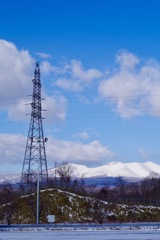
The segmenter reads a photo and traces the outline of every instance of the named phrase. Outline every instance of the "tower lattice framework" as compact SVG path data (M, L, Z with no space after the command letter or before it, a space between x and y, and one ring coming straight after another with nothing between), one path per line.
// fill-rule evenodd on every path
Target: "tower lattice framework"
M47 139L48 138L44 138L43 128L42 121L41 90L40 70L39 63L36 63L36 65L34 73L33 86L33 90L31 106L31 116L29 128L28 135L25 152L23 165L21 178L21 182L24 183L31 183L35 182L39 180L39 181L44 183L47 182L48 178L47 162L46 158L45 143Z

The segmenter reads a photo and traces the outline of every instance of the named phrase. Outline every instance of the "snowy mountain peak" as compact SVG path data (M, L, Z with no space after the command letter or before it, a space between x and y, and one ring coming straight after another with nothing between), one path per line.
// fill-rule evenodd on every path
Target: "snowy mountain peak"
M143 178L147 177L152 173L160 174L160 165L157 164L152 162L147 162L143 163L137 162L126 163L118 162L110 162L102 166L96 167L88 167L84 165L74 164L73 163L71 164L73 167L74 171L74 175L79 178L83 176L84 178L107 177L116 177L120 176L128 178ZM54 169L50 169L49 173L51 176L54 172Z
M97 167L88 167L84 165L74 164L75 163L70 163L73 168L74 176L78 178L94 178L117 177L119 176L127 178L139 178L139 179L148 177L159 176L160 174L160 165L157 164L153 162L148 162L147 162L142 163L138 162L122 163L124 162L110 162L104 165ZM0 176L0 183L4 182L10 182L14 183L20 181L20 174L15 174L17 175L12 175ZM49 169L49 176L52 177L54 176L55 168L51 168L53 169Z

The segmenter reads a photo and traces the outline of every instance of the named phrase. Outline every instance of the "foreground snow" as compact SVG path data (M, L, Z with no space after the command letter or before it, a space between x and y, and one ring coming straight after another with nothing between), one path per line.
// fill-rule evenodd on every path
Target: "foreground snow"
M30 230L24 232L17 229L16 231L12 231L0 232L0 240L6 240L4 239L11 240L31 240L35 239L42 240L54 240L52 239L61 240L69 239L72 240L90 240L88 239L97 240L149 240L159 240L160 238L160 232L158 229L146 230L122 230L121 231L117 230L95 230L91 229L86 230L66 231L62 231L58 230L54 231L50 230L42 229L38 231L31 231L31 229L27 229Z

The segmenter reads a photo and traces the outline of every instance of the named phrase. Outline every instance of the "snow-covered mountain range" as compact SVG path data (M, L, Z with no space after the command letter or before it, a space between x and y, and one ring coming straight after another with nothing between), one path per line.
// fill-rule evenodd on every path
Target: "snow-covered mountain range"
M119 162L109 162L108 164L97 167L92 168L81 165L73 164L75 175L78 177L82 177L82 174L84 178L107 177L116 177L121 176L127 178L143 178L147 177L153 173L160 174L160 165L157 164L152 162L146 162L142 163L138 162L125 163Z
M160 165L153 162L146 162L142 163L138 162L125 163L119 162L108 162L110 163L97 167L88 167L84 165L74 164L75 163L70 163L71 167L73 167L74 176L78 177L76 178L82 178L80 177L87 178L97 178L114 177L118 177L120 176L126 178L135 178L140 179L151 176L154 174L160 175ZM0 183L5 182L3 181L8 182L15 183L20 181L20 174L15 174L17 175L0 175ZM53 167L53 169L49 169L49 176L53 178L55 170Z

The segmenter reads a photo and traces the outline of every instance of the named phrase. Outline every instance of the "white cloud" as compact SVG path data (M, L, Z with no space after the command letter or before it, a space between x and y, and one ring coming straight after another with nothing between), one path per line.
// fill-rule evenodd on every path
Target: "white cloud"
M54 123L58 121L62 121L66 119L65 118L67 113L67 108L68 104L67 99L63 96L59 94L55 94L54 96L44 96L44 101L42 101L42 109L46 110L43 115L44 115L45 119L50 122Z
M87 96L81 95L77 95L79 102L80 102L86 105L90 104L90 102L89 98L85 97Z
M89 134L88 133L84 131L84 132L75 133L71 136L74 138L78 138L76 137L83 139L88 139L89 138Z
M125 51L121 51L116 58L117 63L119 64L118 69L114 69L110 74L110 76L102 81L99 86L99 93L103 100L105 100L107 103L111 103L115 108L115 109L122 117L129 118L144 114L148 114L156 116L160 116L160 102L157 97L157 95L160 91L160 64L154 60L148 62L143 64L138 57L131 53Z
M28 51L23 50L19 51L15 45L13 43L2 40L0 40L0 74L0 94L1 98L5 98L18 97L22 96L22 92L25 96L26 95L30 93L32 87L30 83L32 78L33 68L34 59L30 56Z
M16 46L12 43L4 40L0 40L0 85L0 94L1 98L0 109L7 110L8 112L8 118L11 120L22 120L26 119L26 114L31 112L30 104L28 107L24 104L31 102L31 98L26 98L27 95L32 94L32 90L33 86L32 84L32 80L34 73L34 69L35 61L30 55L28 51L24 50L18 50ZM47 110L46 117L52 119L52 123L53 122L65 119L67 108L67 100L62 96L56 94L56 96L48 96L45 92L44 94L46 99L43 103L45 109ZM55 72L58 71L56 67L52 66L49 62L43 61L40 66L43 73L50 73L51 71Z
M84 80L82 81L87 81L89 82L93 80L93 79L97 79L101 77L101 75L102 75L100 71L93 68L88 70L85 70L81 62L76 60L72 60L71 62L70 69L74 78Z
M43 61L44 62L41 62L40 66L41 68L41 72L45 74L49 74L53 72L57 73L61 70L57 67L56 66L52 66L52 64L48 61Z
M50 137L48 143L50 144L46 146L47 151L47 155L51 161L50 160L50 164L54 165L54 161L60 162L64 161L82 164L88 164L99 163L99 164L108 159L109 159L116 156L115 155L108 147L104 146L98 141L93 141L87 144L84 144L80 142L76 142L53 139L54 138Z
M76 79L61 77L63 78L59 78L55 83L55 85L65 90L76 92L80 92L83 91L84 87L81 81Z
M57 86L62 88L66 90L80 92L84 90L84 88L89 87L93 80L98 79L102 76L102 73L98 70L93 68L86 70L85 69L80 61L74 60L73 60L69 63L71 64L67 64L63 67L63 71L60 72L65 74L61 75L58 79L54 84Z
M39 53L35 53L40 57L46 59L51 58L51 55L46 53L38 52Z
M125 50L121 50L121 52L120 50L116 57L116 61L120 66L122 70L127 69L125 70L130 70L134 69L135 65L137 65L140 61L138 57L131 53Z
M56 95L49 96L44 93L44 99L42 102L42 115L45 119L45 122L55 123L60 121L64 121L67 113L67 108L68 104L67 103L67 99L63 96L59 94L54 94ZM8 109L8 118L11 120L17 121L18 120L25 120L29 121L29 116L31 112L31 107L30 103L28 103L26 106L26 102L32 102L31 101L31 99L21 99L16 103L15 104L13 109L13 107ZM44 109L44 113L43 111Z
M101 164L102 162L116 156L107 146L103 146L99 141L93 141L87 144L81 143L82 142L67 141L55 139L49 136L46 145L46 151L48 166L53 167L55 162L59 162L59 163L64 161L82 164L86 164L91 165L89 164L97 163ZM23 164L25 149L27 137L21 135L5 134L0 134L0 163L3 164L18 165ZM2 174L2 168L1 171Z
M24 153L25 151L26 137L22 136L22 135L4 134L0 134L0 163L3 164L17 164L22 163L23 165Z

